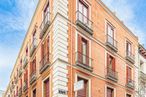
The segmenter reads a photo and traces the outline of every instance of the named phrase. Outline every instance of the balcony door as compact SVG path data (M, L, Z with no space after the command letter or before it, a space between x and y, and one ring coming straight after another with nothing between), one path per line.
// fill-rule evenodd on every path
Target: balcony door
M45 25L49 19L49 14L50 10L49 5L49 0L47 0L47 3L44 9L44 17L45 23L44 21Z
M113 45L114 45L114 30L113 26L111 26L108 22L107 27L107 32L108 42Z
M78 36L78 60L81 64L88 65L89 65L89 41L88 41L84 38L79 35Z
M127 78L127 83L129 83L132 79L132 71L130 67L128 66L126 67L127 71L126 69L127 74L126 77L127 75L126 80Z
M108 72L112 72L111 73L115 71L115 58L108 54L107 55L107 68Z
M81 20L84 24L88 24L88 22L89 14L88 16L89 10L88 6L83 0L79 0L78 7L79 14L78 12L78 14L80 22Z
M126 45L126 51L128 56L131 56L132 47L130 42L127 42Z

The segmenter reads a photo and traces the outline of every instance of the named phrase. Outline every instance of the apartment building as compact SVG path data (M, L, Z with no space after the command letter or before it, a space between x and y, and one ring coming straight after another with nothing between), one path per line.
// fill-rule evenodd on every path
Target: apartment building
M137 82L138 86L137 84L137 91L136 89L137 93L137 96L135 97L146 97L146 49L143 47L145 46L139 45L139 49L138 52L139 50L138 59L138 68L137 72L138 76Z
M7 90L11 91L4 95L7 97L70 97L135 97L136 93L135 84L137 76L138 77L135 71L136 67L136 60L135 56L138 56L138 38L110 11L104 4L101 0L39 0L37 7L29 27L21 48L17 59L14 68L10 77L10 82Z

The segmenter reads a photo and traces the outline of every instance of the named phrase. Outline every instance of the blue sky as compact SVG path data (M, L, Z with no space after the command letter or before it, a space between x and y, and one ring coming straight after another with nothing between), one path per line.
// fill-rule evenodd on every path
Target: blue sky
M37 4L37 0L0 0L0 90L5 90L9 80L11 72L17 57L19 51L23 40L28 27L32 16L34 12L36 4Z
M35 7L37 3L37 0L0 0L0 89L5 90L9 80L11 72L17 57L19 51L26 32L30 22L32 16L34 12ZM116 12L116 14L124 23L126 25L139 37L141 43L146 45L146 1L144 0L135 0L133 3L133 0L101 0L114 12Z

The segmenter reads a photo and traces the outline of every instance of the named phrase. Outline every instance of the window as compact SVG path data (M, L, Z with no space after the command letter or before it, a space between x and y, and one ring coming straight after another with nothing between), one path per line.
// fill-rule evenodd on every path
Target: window
M79 77L76 79L79 81L83 80L84 82L84 89L80 90L77 91L77 97L89 97L89 81L86 79Z
M41 58L42 60L40 61L45 61L42 63L49 61L48 58L49 60L49 36L44 42L43 44L42 42L41 51Z
M24 76L24 81L26 85L27 88L28 82L28 70L26 68Z
M127 71L127 76L126 74L127 78L126 76L127 82L128 84L132 79L132 71L130 67L129 66L125 67L127 68L126 73Z
M36 72L36 59L35 59L31 62L30 67L30 73L32 74Z
M114 89L107 87L107 97L114 97Z
M107 23L107 30L108 42L113 45L114 45L114 28L111 24Z
M50 83L49 79L48 77L48 79L44 81L44 97L50 97L50 91L49 93L50 89L49 87L50 87L49 81Z
M126 44L126 50L127 56L131 56L132 48L132 47L131 43L127 41Z
M126 94L126 97L131 97L131 95L130 94Z
M37 97L36 94L36 90L37 89L33 90L33 97Z
M85 39L79 35L78 38L78 59L81 64L89 65L89 42Z
M88 24L89 13L88 15L89 12L89 9L87 4L82 0L79 0L78 6L79 16L79 20L86 24Z
M107 66L108 70L116 71L115 70L115 58L108 54L107 55Z
M45 6L44 11L44 15L45 17L50 10L49 7L49 0L47 0L46 6Z
M25 53L26 51L26 56L28 56L28 48L27 46Z

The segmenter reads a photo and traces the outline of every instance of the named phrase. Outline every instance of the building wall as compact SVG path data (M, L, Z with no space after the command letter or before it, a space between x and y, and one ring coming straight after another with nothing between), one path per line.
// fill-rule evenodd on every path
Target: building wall
M46 3L46 0L40 0L33 18L24 41L14 68L11 75L10 84L14 80L14 76L15 76L17 72L17 68L20 67L20 60L26 55L24 55L27 44L30 52L30 48L32 39L32 34L36 28L37 43L37 47L32 56L33 57L28 57L29 62L28 63L26 69L28 69L28 74L30 74L30 62L36 57L36 65L37 71L36 73L37 79L32 85L28 84L28 89L26 92L22 92L22 97L27 97L25 96L31 97L33 89L36 89L37 93L37 97L42 97L43 93L43 80L49 77L50 81L50 97L75 97L76 93L74 90L74 83L77 82L77 76L86 77L84 78L89 79L89 97L106 97L106 87L113 87L115 91L115 97L125 97L126 93L133 95L132 97L134 97L136 93L134 89L127 88L125 85L126 83L126 66L132 67L132 75L133 81L137 79L136 64L137 63L133 64L125 59L126 55L126 40L130 40L132 44L132 53L137 56L138 44L138 38L132 34L116 16L99 0L84 0L89 6L89 18L93 23L92 27L93 35L90 34L76 25L76 21L77 17L76 13L77 9L77 0L50 0L50 13L51 24L47 30L46 33L42 39L39 38L40 34L40 26L42 22L43 18L42 12ZM91 72L76 65L76 54L78 46L78 42L77 38L79 34L89 41L89 57L93 59L92 63L93 71ZM51 65L41 74L39 73L41 57L41 45L48 35L50 37L50 44L49 49ZM110 22L114 26L115 30L115 38L118 43L118 47L117 45L118 52L115 52L106 46L106 40L107 36L106 29L106 22ZM116 61L116 70L118 73L118 81L114 82L106 78L107 72L107 53L108 53L115 57ZM23 69L22 76L18 78L18 82L14 89L12 90L11 95L16 90L16 86L20 87L20 83L19 81L21 77L23 79L22 83L24 84L24 78L23 80L25 70ZM65 91L65 94L60 94L59 92L60 90ZM30 75L28 75L28 81L30 81Z

